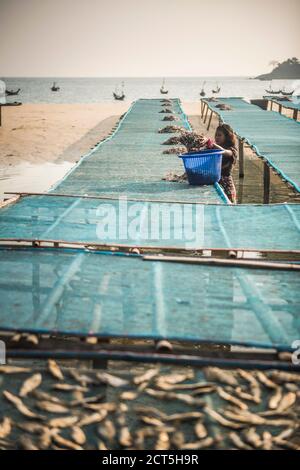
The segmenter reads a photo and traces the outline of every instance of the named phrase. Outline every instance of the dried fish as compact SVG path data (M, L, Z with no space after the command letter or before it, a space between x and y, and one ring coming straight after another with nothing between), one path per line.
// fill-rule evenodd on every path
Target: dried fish
M39 449L35 443L31 440L29 436L25 435L21 435L19 441L20 447L25 450L39 450Z
M127 426L124 426L120 428L119 433L119 442L121 446L125 447L129 447L131 446L133 442L132 437Z
M104 442L100 440L98 443L98 450L104 451L108 450L108 449L104 443Z
M155 416L164 420L167 416L165 413L154 407L140 404L138 404L133 406L134 411L135 411L138 413L142 413L146 415Z
M152 425L155 426L162 426L165 424L162 421L157 418L154 417L142 416L139 418L146 424Z
M79 445L74 442L67 439L58 434L56 434L53 436L53 440L58 444L73 450L83 450L83 447Z
M102 383L107 384L113 387L122 387L127 386L129 382L128 381L105 372L100 372L96 373L96 375L97 379Z
M265 450L271 450L273 446L273 438L271 433L267 431L264 431L262 435L262 449Z
M215 387L215 385L204 382L188 383L184 384L180 383L175 383L173 384L168 382L163 379L163 377L161 377L157 379L156 383L157 387L162 389L165 390L190 390L203 388L205 389L209 387Z
M203 134L200 134L196 132L186 130L181 133L178 144L179 143L183 144L186 148L188 152L196 151L204 148L206 144L206 139Z
M26 341L35 345L38 345L39 341L38 336L33 334L30 334L26 335Z
M39 423L35 422L24 422L22 423L17 423L17 427L27 432L35 434L40 434L44 432L47 428L43 425Z
M21 387L19 394L20 397L25 397L35 389L40 386L40 385L42 382L42 375L39 373L33 375L24 381Z
M220 387L217 387L217 391L219 395L221 398L234 404L243 410L247 410L248 408L248 406L243 402L237 398L231 395L224 390Z
M138 385L144 382L148 382L153 378L159 373L159 369L155 368L156 369L150 369L141 375L138 375L133 378L133 383L137 385Z
M203 371L205 375L208 380L216 381L230 385L234 386L238 386L238 383L232 372L226 371L216 367L204 367Z
M268 388L272 389L276 389L277 388L277 384L276 384L272 381L261 371L257 371L257 376L261 383L267 387Z
M243 450L251 450L251 447L242 440L239 435L235 432L230 432L229 435L230 440L231 440L236 447Z
M174 114L174 113L171 109L167 108L164 108L166 109L161 109L163 110L159 111L159 113Z
M249 427L251 428L248 428L243 431L243 435L245 439L249 444L255 448L260 448L262 444L262 443L261 439L259 435L254 427Z
M52 386L53 389L61 391L72 391L87 392L89 389L86 387L85 387L78 385L74 385L66 383L57 383Z
M163 182L164 181L173 182L185 182L187 181L187 177L186 173L179 175L175 173L171 172L162 177Z
M204 417L203 413L195 411L191 411L193 412L175 413L170 415L166 415L164 419L164 420L169 422L172 421L181 421L186 420L199 419Z
M274 370L275 371L270 371L268 375L271 379L278 383L289 382L300 382L300 374L282 371Z
M21 414L30 418L40 419L44 419L44 417L33 412L24 404L20 398L14 395L10 392L4 389L3 393L4 397L13 404L18 410Z
M90 415L85 416L76 424L80 427L91 424L100 422L107 417L107 410L101 410L98 412L94 413Z
M294 383L285 383L284 386L288 391L295 392L295 393L299 392L299 386Z
M169 116L166 116L161 120L166 121L176 121L180 119L176 116L172 115L167 115Z
M64 378L63 374L62 374L61 370L55 360L51 359L49 359L48 362L48 369L52 376L57 379L59 380L63 380Z
M84 397L71 401L70 404L72 406L83 405L91 403L95 403L99 404L103 399L105 395L104 394L100 394L95 396ZM104 404L102 403L101 403L102 405Z
M206 438L208 434L207 430L202 421L200 420L198 420L195 425L195 428L194 428L196 436L200 439Z
M300 450L300 446L292 442L284 440L285 439L277 439L275 444L281 447L287 448L287 449L299 451ZM273 440L274 442L274 439Z
M89 376L85 374L80 374L77 370L73 369L72 368L69 372L72 377L84 387L89 384L97 384L98 382L96 379Z
M161 144L164 145L177 145L181 143L181 137L179 136L175 136L171 137Z
M168 433L164 431L162 431L158 433L158 438L155 445L154 450L169 450L170 448L170 441Z
M71 436L73 440L76 444L82 445L85 444L86 440L86 436L83 430L78 426L73 426L71 430Z
M145 390L148 395L164 399L168 399L172 400L173 399L178 400L190 405L197 405L201 406L205 405L205 402L201 399L196 398L186 394L175 393L173 392L158 391L153 389L148 388Z
M11 433L12 427L12 422L10 418L5 416L0 424L0 439L4 439L5 438Z
M160 129L159 129L158 133L175 133L183 131L185 131L185 128L180 126L169 125L164 127Z
M288 428L284 430L281 433L276 436L274 436L274 439L275 443L278 439L280 440L284 440L291 437L295 432L295 428Z
M79 417L77 416L65 416L67 417L55 418L51 419L48 424L49 424L50 427L59 428L65 428L74 426L76 422L77 423L79 419Z
M4 366L0 366L0 373L6 374L25 373L29 372L32 370L29 368L15 366L5 365Z
M267 416L275 414L281 414L283 413L291 407L296 401L296 393L292 392L289 392L282 397L281 390L280 391L280 397L273 396L269 403L269 407L270 407L272 411L270 411L262 412L261 415ZM272 405L277 405L275 406L270 406Z
M252 395L248 393L243 391L241 387L235 387L237 388L232 388L232 391L240 398L244 400L245 400L257 403L257 398Z
M277 409L278 405L282 398L282 389L279 387L277 387L274 394L271 397L269 401L268 406L271 409Z
M196 442L190 443L185 443L182 447L181 449L184 450L197 450L210 447L214 444L215 441L214 440L212 437L208 437L204 439Z
M256 403L261 403L261 390L259 382L256 379L252 374L244 370L238 368L238 372L242 378L247 381L250 385L251 392Z
M244 426L243 425L235 422L233 422L225 418L210 407L206 406L204 410L212 419L220 424L225 427L228 427L234 429L240 429Z
M84 405L84 408L97 411L106 410L104 411L112 412L116 410L118 405L116 403L112 403L108 402L107 403L87 404Z
M163 151L162 153L165 154L175 154L180 155L184 153L186 153L186 148L181 146L181 147L176 146L176 147L169 148Z
M137 398L138 394L138 393L130 391L125 391L120 394L120 399L123 400L130 400L128 401L135 400Z
M97 431L100 437L109 442L110 444L115 439L116 433L116 429L113 422L111 420L107 419L102 423L102 424L98 426Z
M52 413L66 413L70 410L67 407L58 403L52 403L54 402L43 400L45 401L40 401L36 402L35 406L44 411L46 411Z
M62 400L55 396L41 390L39 390L35 389L32 393L33 396L37 399L43 401L50 401L54 403L65 404Z
M248 424L257 425L263 424L265 423L265 419L258 415L251 413L248 411L239 410L235 413L231 411L227 410L224 410L224 415L229 418L234 420L237 421Z

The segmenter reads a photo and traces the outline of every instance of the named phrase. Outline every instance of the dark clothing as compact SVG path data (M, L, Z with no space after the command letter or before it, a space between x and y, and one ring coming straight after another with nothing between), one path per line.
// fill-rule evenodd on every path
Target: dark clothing
M233 179L231 175L227 176L222 176L220 181L219 182L219 183L222 187L225 193L229 199L233 204L236 204L236 190Z
M232 167L233 167L237 159L237 148L234 146L230 147L225 149L227 150L231 150L232 152L232 156L222 156L222 169L221 171L222 177L225 176L230 176L232 171Z

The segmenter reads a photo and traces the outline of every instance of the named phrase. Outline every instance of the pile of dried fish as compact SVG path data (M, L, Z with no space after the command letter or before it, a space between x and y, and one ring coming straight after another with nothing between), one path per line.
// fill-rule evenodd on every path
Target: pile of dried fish
M167 105L171 105L172 103L173 102L169 99L163 99L159 101L162 103L162 106Z
M180 139L180 143L185 146L188 152L195 151L199 150L205 147L206 139L204 135L191 131L186 131L181 133Z
M175 136L171 137L161 144L164 145L176 145L182 143L181 140L181 136L179 135L180 136Z
M29 450L52 449L58 450L69 449L75 450L94 449L105 450L122 449L152 449L159 450L180 449L193 450L209 448L222 449L285 449L300 450L300 374L273 370L269 372L237 370L231 371L213 367L206 367L201 372L186 368L181 369L152 367L121 376L98 370L62 369L55 361L49 360L47 369L33 371L29 368L10 365L0 366L2 393L2 399L7 402L0 405L4 413L0 419L0 449L24 449Z
M173 115L168 115L170 116L166 116L161 120L166 121L176 121L180 119L178 117Z
M174 114L174 113L171 109L167 108L164 108L166 109L162 109L160 112L159 110L159 113L163 113Z
M183 127L179 126L175 126L169 125L170 126L166 126L160 129L159 129L158 133L174 133L181 132L187 130Z
M234 108L230 105L221 103L219 104L218 105L217 103L216 108L220 108L218 109L225 111L229 111L233 109Z
M206 101L211 102L217 102L218 100L218 99L214 97L209 97L211 98L207 98Z
M186 173L179 175L175 173L171 172L167 174L162 178L163 181L174 182L185 182L187 181L187 177Z
M185 147L173 147L168 149L167 149L162 152L164 154L173 154L180 155L187 152Z

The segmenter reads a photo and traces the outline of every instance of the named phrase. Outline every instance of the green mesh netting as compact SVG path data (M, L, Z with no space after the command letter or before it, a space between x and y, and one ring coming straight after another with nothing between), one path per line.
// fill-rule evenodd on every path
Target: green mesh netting
M248 143L254 148L258 155L265 157L276 170L280 174L295 187L296 190L300 192L300 123L290 119L274 111L264 111L259 107L248 103L240 98L222 98L215 102L208 102L208 105L221 116L222 120L230 125L239 136L245 138ZM222 111L216 107L219 103L223 103L232 106L232 110L226 111Z
M300 204L264 205L207 205L156 203L128 201L91 199L48 196L31 196L23 198L16 204L8 206L0 211L0 238L16 238L29 239L36 238L54 240L115 243L183 247L190 243L197 247L218 248L244 248L294 250L300 249Z
M300 329L299 311L300 293L300 278L297 272L214 267L146 261L136 256L89 253L71 250L43 250L35 248L18 250L2 249L0 269L0 329L67 334L95 335L113 337L146 338L160 338L225 343L290 349L293 341L299 339Z
M178 100L172 100L171 107L178 121L162 121L168 114L160 113L163 105L159 99L141 99L135 102L123 120L118 130L111 139L107 140L99 146L88 156L83 158L80 162L55 188L56 192L67 194L82 194L97 195L104 194L118 196L122 194L141 199L153 199L198 201L219 203L226 200L219 185L191 187L188 183L165 182L161 180L166 174L173 171L180 174L184 172L182 161L175 155L166 155L161 152L170 147L162 145L170 135L157 133L159 129L168 125L175 125L189 127L186 117L182 111Z

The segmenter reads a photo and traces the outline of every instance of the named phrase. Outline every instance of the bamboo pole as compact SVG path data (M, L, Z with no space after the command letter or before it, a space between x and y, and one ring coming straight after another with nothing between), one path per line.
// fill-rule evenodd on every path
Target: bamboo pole
M264 193L263 200L264 204L269 204L270 196L270 167L266 161L264 161L264 171L263 175Z
M300 271L300 265L295 263L281 263L261 261L229 259L205 258L188 257L168 256L147 255L143 256L143 260L148 261L176 262L190 264L206 265L217 266L238 267L260 269L279 270L283 270Z
M204 123L205 125L206 121L208 114L209 108L208 104L206 104L206 107L207 105L204 119Z
M208 132L211 124L213 114L213 110L211 110L211 112L207 128L207 130Z

